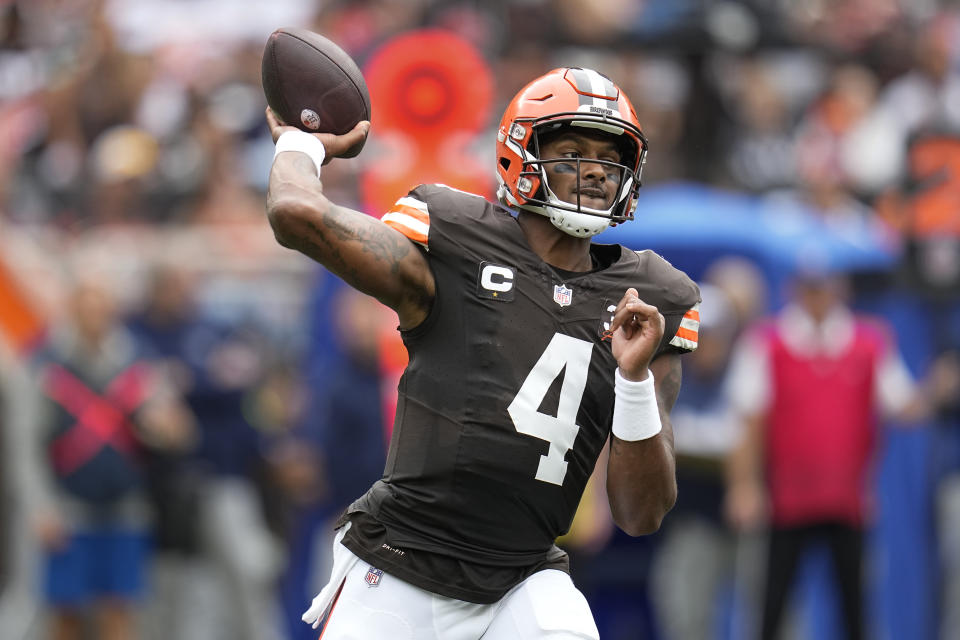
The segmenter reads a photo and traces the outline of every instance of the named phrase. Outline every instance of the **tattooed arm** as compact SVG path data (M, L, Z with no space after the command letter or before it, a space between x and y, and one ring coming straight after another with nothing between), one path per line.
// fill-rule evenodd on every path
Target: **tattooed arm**
M435 282L425 258L404 235L368 215L336 205L326 198L312 161L305 153L283 152L276 157L270 175L267 197L267 214L278 242L283 246L297 250L320 263L358 290L375 297L398 313L401 328L411 328L421 323L429 311L435 292ZM361 124L352 131L341 136L316 134L326 148L328 159L342 154L366 135L368 125ZM274 140L292 127L283 126L268 109L267 117Z
M674 505L677 495L675 468L674 441L670 413L679 393L682 371L679 354L664 354L650 362L649 369L653 375L662 429L656 436L640 441L623 441L612 435L607 470L607 492L614 520L620 528L630 535L645 535L657 531L664 516Z

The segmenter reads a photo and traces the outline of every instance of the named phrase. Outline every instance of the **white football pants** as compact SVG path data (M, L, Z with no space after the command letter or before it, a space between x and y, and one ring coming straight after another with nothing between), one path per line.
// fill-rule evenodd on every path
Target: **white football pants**
M319 631L323 640L599 640L599 634L586 600L566 573L558 570L545 570L535 573L509 591L502 599L492 604L483 605L441 596L411 585L385 572L368 575L372 567L358 558L340 543L344 530L334 540L334 565L330 581L303 617L309 623L322 622L324 627Z

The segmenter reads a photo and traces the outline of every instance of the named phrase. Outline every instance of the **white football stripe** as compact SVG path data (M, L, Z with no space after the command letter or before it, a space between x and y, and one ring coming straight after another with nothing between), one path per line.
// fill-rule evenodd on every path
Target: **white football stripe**
M409 206L420 210L429 215L428 207L426 203L420 200L409 196L405 196L397 200L397 204Z
M597 72L590 69L584 69L591 86L591 93L594 94L593 101L594 106L604 108L609 108L606 100L595 96L603 96L605 92L603 79Z
M429 225L422 222L406 214L399 212L391 212L384 215L380 220L384 222L390 222L405 227L418 234L429 235Z
M691 351L696 350L697 346L697 342L692 341L678 336L674 336L671 340L669 344L677 347Z

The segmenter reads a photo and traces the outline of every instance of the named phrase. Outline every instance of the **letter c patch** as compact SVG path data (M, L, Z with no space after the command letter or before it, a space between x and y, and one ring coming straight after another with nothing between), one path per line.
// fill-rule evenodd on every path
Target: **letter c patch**
M477 291L478 297L503 301L513 301L515 272L513 268L484 261L480 265Z

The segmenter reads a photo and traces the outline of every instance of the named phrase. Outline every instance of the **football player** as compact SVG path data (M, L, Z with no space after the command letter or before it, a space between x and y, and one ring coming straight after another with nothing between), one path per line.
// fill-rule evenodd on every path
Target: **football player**
M696 348L699 294L696 284L655 253L590 242L593 235L633 217L647 143L628 98L610 79L591 69L560 68L532 81L509 103L497 133L496 152L499 203L440 185L419 185L378 219L336 205L325 197L319 176L321 166L359 141L370 129L366 121L344 136L304 133L267 116L277 147L267 195L267 212L278 242L312 257L353 286L395 309L410 361L400 382L394 430L383 477L339 519L331 580L304 615L304 621L324 626L324 639L380 637L430 639L598 638L588 603L569 578L567 557L553 541L567 531L602 448L610 440L607 489L614 521L633 536L654 532L677 497L670 412L680 387L680 353Z

